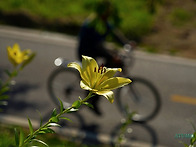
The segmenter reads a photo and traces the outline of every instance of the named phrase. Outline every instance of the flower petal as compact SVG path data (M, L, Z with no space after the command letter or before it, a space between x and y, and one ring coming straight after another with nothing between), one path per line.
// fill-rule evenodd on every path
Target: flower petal
M106 68L106 73L104 73L104 74L101 78L101 80L100 78L96 85L99 85L103 82L109 79L110 78L112 78L115 74L115 73L119 71L120 72L123 70L120 68Z
M11 62L14 66L16 66L21 63L23 62L23 58L22 54L20 50L20 48L18 44L14 44L12 49L9 45L7 48L8 53L8 57Z
M85 84L85 82L84 81L80 81L80 86L82 89L92 91L94 93L95 93L99 90L95 89L92 89L92 88L87 85L89 84Z
M85 83L89 83L88 82L89 79L85 77L82 73L82 69L79 63L75 62L72 62L68 64L67 67L76 68L74 69L78 70L83 81L84 79Z
M79 71L81 77L83 81L87 84L89 83L89 78L84 75L82 71L82 69L79 63L75 62L72 62L70 63L66 66L73 68L74 68Z
M21 53L20 47L16 42L13 46L13 51L16 51L17 53Z
M7 50L8 58L13 65L16 66L17 64L14 59L12 53L12 49L9 45L7 48Z
M98 69L98 65L96 61L92 58L87 56L82 56L82 73L83 77L87 80L85 81L88 81L90 87L94 87L95 84L97 80L97 73L93 70Z
M121 77L115 77L111 78L105 81L98 86L98 89L101 90L111 90L119 88L128 84L132 82L130 79Z
M77 62L72 62L68 64L67 67L75 68L75 69L79 71L80 75L81 74L81 70L82 72L81 67Z
M82 89L91 91L93 89L89 87L88 84L84 83L86 82L81 80L80 82L80 86Z
M110 102L111 103L115 102L114 101L114 93L111 91L99 91L94 93L97 93L95 94L101 95L107 98Z
M28 60L30 56L31 52L32 53L30 49L25 49L27 50L22 51L22 55L24 60Z

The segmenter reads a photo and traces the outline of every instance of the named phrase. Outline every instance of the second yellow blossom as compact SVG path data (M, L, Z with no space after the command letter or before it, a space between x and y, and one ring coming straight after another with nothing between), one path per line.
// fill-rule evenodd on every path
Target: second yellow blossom
M19 65L20 64L29 59L30 53L31 55L31 51L32 50L28 49L21 51L19 46L18 44L14 44L12 49L10 46L7 47L8 57L11 63L15 66Z

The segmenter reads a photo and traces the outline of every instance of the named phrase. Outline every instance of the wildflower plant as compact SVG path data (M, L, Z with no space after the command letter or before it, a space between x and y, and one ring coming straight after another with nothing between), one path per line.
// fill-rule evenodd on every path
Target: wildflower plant
M18 67L16 66L21 65L21 69L25 67L23 66L26 66L30 61L34 55L34 53L33 55L30 49L27 49L22 51L20 50L20 46L18 44L14 44L13 47L8 46L7 48L8 58L10 61L14 66L14 67Z
M128 110L128 106L126 106L125 109L127 114L125 118L121 120L121 124L119 132L118 137L115 143L115 147L120 147L123 142L126 142L126 135L125 135L127 131L129 134L128 127L131 123L132 125L132 119L136 112L129 113Z
M74 102L69 108L65 109L61 100L59 99L60 108L58 111L55 107L48 121L44 125L41 116L40 123L40 127L36 130L34 129L30 119L28 118L29 129L29 133L26 138L22 129L15 129L15 140L16 146L21 147L28 145L33 146L33 143L36 142L40 143L45 146L49 146L46 143L36 138L39 135L49 133L55 133L52 127L60 127L59 122L61 120L66 120L70 121L69 118L63 116L63 114L74 112L79 110L80 106L84 104L90 107L93 106L86 101L91 98L95 95L95 94L105 96L112 104L114 100L114 93L111 91L113 90L131 83L131 79L119 77L114 77L115 73L123 70L120 68L107 68L103 66L98 66L97 62L93 58L85 56L82 56L82 66L74 62L68 64L68 67L77 69L80 73L81 79L80 85L82 89L90 91L89 93L84 99L80 98ZM9 84L12 78L16 77L19 71L21 71L26 65L30 63L35 56L35 52L34 54L30 49L21 51L19 45L15 44L11 49L10 45L7 49L8 54L8 58L13 65L14 69L12 72L6 71L9 78L5 84L0 84L0 98L2 98L9 89Z
M22 71L24 67L30 63L32 61L36 54L29 49L21 51L20 47L17 43L13 45L13 47L8 46L7 48L7 52L8 58L12 65L13 65L13 69L11 71L7 70L5 70L5 74L6 73L8 77L6 81L3 82L0 78L0 105L4 105L8 104L4 100L10 97L7 94L7 93L10 89L11 81L18 75L19 71Z
M107 68L102 65L99 67L97 63L93 58L86 56L82 56L82 66L75 62L68 64L68 67L71 67L76 69L79 71L82 81L81 79L80 85L82 89L87 90L88 90L93 93L98 95L102 95L108 99L112 104L114 100L114 95L112 91L113 90L124 86L132 82L131 81L131 80L127 78L119 77L114 77L115 73L119 71L120 72L123 70L120 68Z

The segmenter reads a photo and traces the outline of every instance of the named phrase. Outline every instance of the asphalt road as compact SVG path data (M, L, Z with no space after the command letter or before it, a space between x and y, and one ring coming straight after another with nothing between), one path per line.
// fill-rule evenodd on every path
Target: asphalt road
M147 126L138 124L139 125L132 125L137 140L147 142L151 142L151 138L155 135L155 140L157 137L158 144L173 147L184 146L178 142L181 141L188 142L190 138L175 137L179 134L193 134L193 128L190 122L196 123L195 115L196 117L196 89L195 91L196 83L196 61L194 60L180 58L161 55L157 55L140 52L135 52L136 62L131 72L131 76L138 76L149 80L156 86L160 93L162 102L161 110L158 116L147 124ZM5 69L11 69L12 67L7 58L6 49L7 46L11 46L15 43L19 43L22 49L30 48L37 53L37 55L34 61L22 71L16 79L16 84L13 89L13 93L6 108L4 113L11 115L22 117L28 117L32 119L39 119L39 115L35 110L39 110L46 120L55 106L56 107L50 99L46 89L46 84L48 76L55 67L53 63L54 59L60 56L72 60L76 60L76 53L77 39L74 37L61 34L32 30L23 29L4 26L0 26L0 77L5 78L5 76L2 71ZM104 115L100 117L96 116L86 108L82 109L79 113L86 126L97 133L111 134L115 127L119 125L120 121L123 117L119 112L115 104L110 104L104 97L101 101L100 105ZM73 115L69 117L75 122L71 125L76 127L82 123L78 116Z

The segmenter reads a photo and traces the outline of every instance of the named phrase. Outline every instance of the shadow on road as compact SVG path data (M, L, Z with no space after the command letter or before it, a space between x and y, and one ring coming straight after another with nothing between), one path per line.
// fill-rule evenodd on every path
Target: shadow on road
M33 110L36 106L36 104L32 103L33 102L29 103L27 102L24 97L25 97L25 93L26 95L29 91L39 88L39 86L38 85L34 85L26 83L18 83L13 86L11 86L11 90L7 93L9 96L10 97L6 100L8 104L9 105L3 106L2 105L4 111L3 112L3 113L14 111L21 111L21 112L28 108L29 110L29 108L33 108Z
M131 123L127 128L125 133L123 137L126 141L127 142L131 142L129 143L135 142L139 142L141 141L146 142L152 145L152 147L156 146L158 143L158 138L156 133L154 129L149 125L145 123ZM112 140L116 140L120 133L122 124L120 123L112 130L111 134ZM111 145L114 146L114 143L116 142L111 142Z
M95 123L89 125L86 124L85 120L81 114L77 113L72 113L79 123L79 127L77 124L76 126L68 121L61 121L60 124L63 128L67 128L78 129L78 131L81 131L85 133L83 135L79 135L80 133L78 132L77 136L68 136L73 140L80 140L81 143L84 143L90 145L102 145L103 143L101 139L100 141L100 135L99 128L102 126L98 126L100 125ZM125 135L127 142L131 143L134 142L139 142L141 141L149 143L153 147L157 145L158 143L158 138L155 130L149 125L145 123L131 123L127 128ZM116 137L117 139L122 123L118 124L114 127L110 134L108 134L108 135L110 139L108 141L111 146L114 146L116 142ZM51 113L48 113L48 117ZM130 129L132 130L130 133Z

